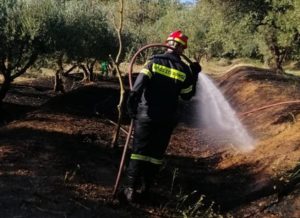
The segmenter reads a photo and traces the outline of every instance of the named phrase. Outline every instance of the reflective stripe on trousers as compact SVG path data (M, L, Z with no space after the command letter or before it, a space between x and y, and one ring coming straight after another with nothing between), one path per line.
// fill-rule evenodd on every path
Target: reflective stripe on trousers
M131 157L132 160L139 160L149 162L157 165L161 165L163 162L163 160L158 159L143 155L139 154L132 154Z

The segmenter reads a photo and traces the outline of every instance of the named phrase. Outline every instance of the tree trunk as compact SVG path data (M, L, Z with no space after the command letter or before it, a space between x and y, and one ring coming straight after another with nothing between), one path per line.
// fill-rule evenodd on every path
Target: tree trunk
M270 51L272 55L272 59L269 64L269 67L277 73L281 73L284 72L282 66L283 59L282 56L282 52L281 52L277 42L276 38L271 36L268 40L267 38L267 43Z
M0 103L2 103L3 99L4 99L10 87L12 81L16 78L26 73L27 69L33 65L36 60L38 56L37 52L33 51L33 52L30 56L27 61L21 69L19 66L20 60L22 56L21 52L20 57L16 64L12 64L10 59L8 58L10 57L2 57L0 61L0 71L2 74L4 78L4 80L0 90Z
M110 55L110 58L117 72L118 77L120 86L120 96L119 103L117 107L118 111L118 120L116 128L113 134L113 138L111 144L111 148L115 148L117 145L121 127L121 123L123 115L122 113L123 109L124 101L124 95L125 93L124 84L122 80L121 74L118 66L114 61L112 57Z
M66 83L68 80L69 73L73 71L79 65L75 64L69 68L66 72L63 66L63 54L61 54L58 56L57 63L58 69L55 74L54 80L54 89L53 87L54 92L60 92L64 93L69 90L68 89Z
M118 53L116 57L115 64L116 62L117 66L119 66L120 58L120 56L122 52L123 48L122 37L123 21L124 4L124 0L120 0L120 15L119 26L116 28L118 37L119 44L119 48Z
M57 70L55 74L54 87L54 92L60 92L65 93L65 91L63 81L61 77L62 77L63 73L62 74L61 69Z
M91 82L91 77L89 72L85 66L81 64L81 65L78 66L83 70L84 76L85 77L81 80L84 82Z
M94 81L95 80L94 71L94 67L95 65L97 60L95 59L90 62L87 61L87 68L89 72L90 81Z
M4 80L1 87L0 92L0 102L2 103L10 87L11 83L11 81L12 81L10 76L7 76L11 74L5 75L4 73Z
M65 93L64 84L63 86L62 76L64 72L63 67L63 54L60 54L57 61L58 69L55 74L54 81L54 89L53 87L54 92L60 92Z
M279 48L277 46L273 46L275 47L274 50L275 67L275 69L274 69L276 73L282 73L283 71L282 64L283 60L282 55Z
M117 126L113 135L113 139L111 145L112 148L115 148L118 142L119 135L120 131L122 116L122 111L124 99L124 95L125 91L124 92L124 87L121 75L119 68L120 60L120 56L122 52L123 48L122 39L123 19L124 4L124 0L120 0L120 13L119 26L116 26L117 36L118 34L119 48L116 58L115 62L111 56L110 57L110 58L115 69L117 73L120 85L120 98L118 106L117 105L118 111L118 119Z

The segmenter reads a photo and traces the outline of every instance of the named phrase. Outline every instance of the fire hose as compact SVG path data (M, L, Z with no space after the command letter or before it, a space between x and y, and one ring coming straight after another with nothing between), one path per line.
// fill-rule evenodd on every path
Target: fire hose
M126 155L128 148L129 143L131 138L131 136L133 129L133 118L130 123L130 124L126 140L123 150L121 159L117 176L114 187L113 192L113 198L115 198L118 190L123 169ZM174 50L174 48L164 44L158 43L152 43L154 44L149 44L139 49L134 55L131 60L129 66L128 72L129 86L131 91L132 89L132 79L133 63L134 65L136 59L141 52L149 48L154 47L163 47ZM192 62L189 58L182 54L181 55L190 65Z
M255 112L259 111L273 107L286 104L295 104L300 103L300 100L293 100L289 101L279 102L267 105L253 109L249 111L244 112L239 114L239 116L243 116L254 113Z

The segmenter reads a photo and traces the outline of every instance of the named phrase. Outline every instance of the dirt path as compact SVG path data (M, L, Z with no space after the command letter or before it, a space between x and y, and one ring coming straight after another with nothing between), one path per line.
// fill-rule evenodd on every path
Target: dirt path
M292 173L298 171L300 158L299 105L283 106L242 117L243 122L259 142L253 152L245 154L214 140L206 134L205 130L194 127L184 118L175 131L167 152L166 162L157 179L152 198L143 205L125 206L110 198L120 158L121 149L112 150L108 147L114 126L106 120L116 118L115 106L118 102L118 91L116 87L99 83L83 87L63 95L54 96L49 89L38 89L16 86L9 95L10 103L7 107L18 109L10 112L28 112L16 120L0 128L0 217L175 217L182 216L183 211L192 217L198 217L205 212L216 218L219 212L225 216L227 212L236 217L299 217L300 206L299 175L295 178L291 177ZM218 78L221 88L238 112L244 112L260 105L270 102L300 98L298 78L269 77L269 73L252 68L239 68L228 73L226 78ZM188 208L195 209L200 196L204 205L192 215ZM25 109L19 110L13 103L20 104L20 100ZM125 134L121 135L120 145L124 144ZM214 201L213 212L209 207ZM123 128L127 127L126 119Z

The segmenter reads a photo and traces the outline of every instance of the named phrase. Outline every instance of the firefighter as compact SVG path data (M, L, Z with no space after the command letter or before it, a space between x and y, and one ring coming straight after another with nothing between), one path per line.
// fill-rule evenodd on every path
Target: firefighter
M163 157L166 150L173 130L176 124L177 118L177 109L179 96L184 100L188 100L195 95L196 84L201 67L198 62L194 62L188 66L181 60L180 56L187 47L188 37L180 31L174 31L168 37L165 43L175 49L169 49L163 54L155 55L148 61L140 72L129 95L127 102L127 108L129 116L134 120L134 138L129 163L126 174L126 185L119 194L120 201L132 202L136 202L139 196L148 196L150 188L154 181L154 176L158 173L159 167L163 162Z
M101 72L102 76L104 79L108 79L109 67L108 61L102 61L100 67L101 65Z

